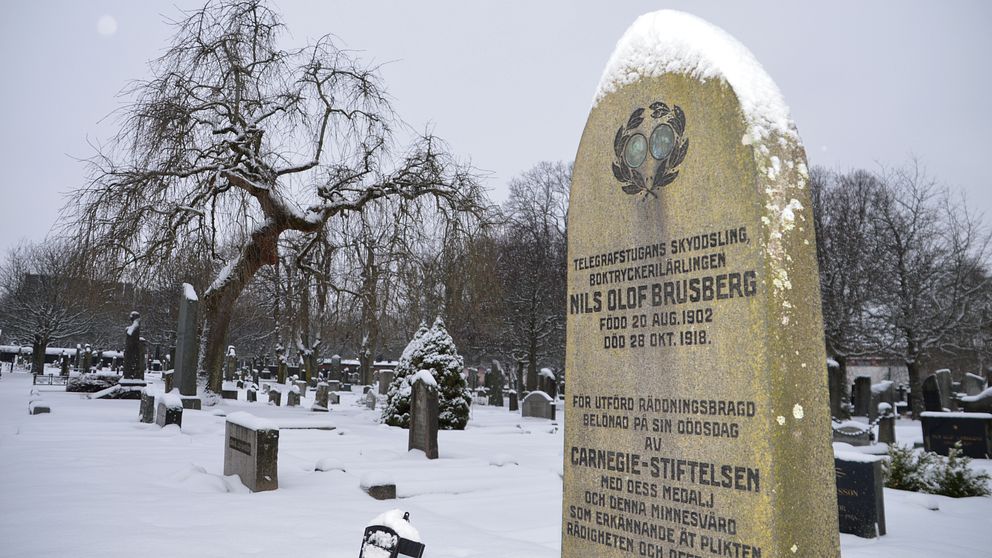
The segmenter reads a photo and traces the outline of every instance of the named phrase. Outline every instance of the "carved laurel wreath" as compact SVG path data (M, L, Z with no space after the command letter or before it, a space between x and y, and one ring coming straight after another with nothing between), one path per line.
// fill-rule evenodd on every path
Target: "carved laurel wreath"
M644 121L645 108L639 108L633 111L626 124L618 129L614 142L615 159L612 165L614 177L623 184L622 188L625 193L632 195L639 194L657 196L655 190L671 183L677 178L679 173L676 169L683 161L687 153L689 141L684 137L685 127L685 114L677 104L671 107L658 100L649 106L652 118L671 127L675 135L673 148L667 156L659 161L649 181L641 171L628 165L624 157L624 152L628 142L635 134L637 129ZM650 154L650 144L646 147Z

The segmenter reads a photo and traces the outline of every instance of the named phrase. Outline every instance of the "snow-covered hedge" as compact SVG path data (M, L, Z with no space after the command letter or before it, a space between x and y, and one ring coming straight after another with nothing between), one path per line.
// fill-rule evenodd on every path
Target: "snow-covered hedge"
M890 449L888 462L885 467L886 478L885 486L890 488L956 497L985 496L991 493L989 483L992 478L988 473L969 467L971 459L962 455L959 442L955 447L951 448L947 457L928 452L917 452L912 448L893 445Z
M70 378L67 382L66 392L95 393L116 385L119 383L120 377L115 374L84 373Z
M428 369L438 385L439 395L439 429L463 430L468 421L471 396L462 374L464 363L441 318L437 318L429 330L423 323L404 350L395 370L395 375L387 393L387 401L381 418L387 425L409 428L411 391L410 380L419 371Z

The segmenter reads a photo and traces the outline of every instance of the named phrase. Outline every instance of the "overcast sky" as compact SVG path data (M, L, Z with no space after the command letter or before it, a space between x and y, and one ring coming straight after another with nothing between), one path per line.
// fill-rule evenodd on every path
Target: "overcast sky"
M382 74L401 117L417 130L429 127L483 172L496 200L504 199L507 180L542 160L572 160L600 75L617 40L638 15L664 7L685 10L722 27L750 48L784 93L812 163L840 169L901 165L915 154L944 185L965 192L972 206L992 218L992 191L989 179L992 74L988 58L992 53L992 2L831 1L827 2L469 1L274 1L289 28L287 46L300 45L330 32L369 61L383 63ZM201 1L6 1L0 6L0 253L22 239L41 240L55 223L64 193L84 182L84 166L75 159L93 154L87 142L103 141L115 131L112 119L101 120L123 102L116 95L129 80L148 77L147 61L159 55L172 34L166 19L182 17L178 9L200 6Z

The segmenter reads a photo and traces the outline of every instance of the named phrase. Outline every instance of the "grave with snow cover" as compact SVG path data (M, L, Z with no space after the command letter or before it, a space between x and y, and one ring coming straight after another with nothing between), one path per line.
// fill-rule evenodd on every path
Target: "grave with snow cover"
M171 393L156 397L157 404L156 417L156 424L161 427L173 424L182 427L183 404L182 399L176 395Z
M852 534L865 538L875 538L886 534L884 508L882 463L885 457L848 451L835 451L835 471L839 524L839 532Z
M184 282L180 298L176 339L176 354L174 376L174 387L178 389L184 408L195 409L201 409L201 401L197 396L196 369L198 354L197 321L198 297L192 285Z
M278 455L279 427L273 422L258 418L246 412L237 412L227 416L225 430L224 465L224 475L237 475L245 486L253 492L276 490L278 486Z
M976 412L923 412L920 417L923 434L924 450L947 456L949 451L956 443L960 443L963 455L974 458L985 459L992 459L992 414Z
M542 391L532 391L521 401L521 417L534 417L555 420L555 407L553 399L546 393Z
M429 370L420 370L409 380L412 392L410 407L410 424L408 436L408 451L415 449L422 450L426 455L428 459L438 459L438 451L439 407L437 383Z
M600 82L575 161L568 219L568 250L565 426L562 557L575 558L600 555L681 556L838 556L839 540L820 296L808 172L804 150L780 91L747 49L723 31L695 17L672 11L661 11L640 17L619 41ZM688 512L711 518L702 525L665 521L665 517ZM678 505L661 497L663 490L679 490L688 496ZM610 498L622 498L622 510L608 506Z

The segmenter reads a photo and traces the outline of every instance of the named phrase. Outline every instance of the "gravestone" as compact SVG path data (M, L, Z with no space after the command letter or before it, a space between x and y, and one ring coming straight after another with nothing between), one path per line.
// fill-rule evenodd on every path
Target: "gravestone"
M521 413L523 417L530 417L543 418L553 420L555 419L555 407L552 398L547 394L540 390L530 392L523 400L521 404Z
M544 368L540 370L538 377L538 385L537 389L546 393L554 400L557 396L557 380L553 372L549 368Z
M853 414L856 416L868 416L871 402L871 378L866 376L860 376L855 379L852 393L854 410Z
M939 391L939 395L942 408L952 411L958 410L953 395L954 394L953 383L951 372L948 368L935 371L934 375L936 379Z
M64 353L60 362L60 375L64 377L69 377L69 363L70 365L69 359Z
M245 486L253 492L276 490L278 486L278 454L279 428L269 421L255 417L245 412L237 412L227 416L224 462L224 476L237 475Z
M486 374L485 379L486 386L488 390L488 405L503 407L503 385L504 379L502 373L494 367Z
M370 496L378 500L387 500L396 498L396 485L391 483L389 484L374 484L367 486L362 486L362 489Z
M328 412L328 405L329 393L328 384L324 382L321 382L317 384L314 403L311 408L311 411L318 412Z
M854 535L865 538L875 538L886 534L884 510L882 461L886 458L879 456L872 456L853 452L835 454L835 471L839 525L840 532Z
M944 456L948 455L950 448L960 441L963 455L974 458L983 459L992 459L992 413L972 413L956 412L952 413L930 412L921 413L924 449Z
M518 397L516 391L512 390L508 394L508 410L511 412L515 412L519 410Z
M183 411L184 408L181 399L173 394L165 394L157 398L156 424L161 427L173 424L181 427Z
M226 380L222 382L221 389L221 396L223 399L236 400L238 399L238 389L236 383L232 381Z
M86 344L83 351L82 356L82 362L79 368L82 373L89 373L92 368L92 363L93 355L92 350L89 344Z
M438 385L428 371L427 373L417 373L411 380L412 395L410 405L410 422L408 438L408 450L418 449L423 451L428 459L438 459L438 438L439 418Z
M198 298L194 289L189 283L183 283L179 304L178 319L176 338L176 356L173 383L181 396L193 398L197 396L197 386L196 382L198 353L197 318ZM188 404L184 403L184 407Z
M966 373L962 381L962 386L965 393L969 396L977 395L978 394L985 390L986 384L985 379L978 375L970 373Z
M328 400L331 405L335 405L340 404L340 396L338 393L332 392L328 394Z
M870 421L874 421L878 416L878 409L880 404L884 403L891 406L895 404L895 387L894 382L887 380L871 385L871 396L869 406L869 412L868 416Z
M237 359L235 347L231 344L227 349L224 372L224 380L229 381L234 381L237 365Z
M142 391L139 412L139 421L143 423L155 423L156 397L146 389Z
M940 412L944 410L942 403L942 399L940 395L940 389L938 381L935 375L931 375L926 377L922 383L922 390L924 409L927 412Z
M287 407L294 407L300 405L300 396L299 389L294 385L287 393Z
M844 404L846 392L845 391L846 380L842 374L840 363L832 359L827 359L828 386L831 416L837 418L847 418L847 412Z
M253 402L251 403L257 402L257 391L254 389L249 388L246 392L246 400L249 402Z
M375 409L377 401L377 398L374 392L370 390L365 393L364 398L365 404L368 409Z
M895 415L892 406L888 403L880 403L878 407L878 414L881 418L878 419L878 439L879 443L893 444L896 442L895 431Z
M341 391L341 382L337 380L330 380L326 383L328 384L329 391L334 392Z
M379 374L379 379L378 392L380 395L384 395L388 394L389 387L395 375L393 371L383 370Z
M572 176L568 224L565 433L563 483L562 557L571 558L600 555L693 556L838 556L839 544L830 442L830 416L809 179L803 149L777 87L745 48L725 33L690 15L664 11L642 16L621 39L604 72L581 141ZM667 525L651 514L713 512L736 525L733 535L686 525ZM643 495L639 487L652 484L694 494L698 499L677 504ZM659 538L611 527L629 522L660 527ZM624 498L623 510L609 509L607 496ZM608 513L611 525L596 524L595 516Z
M173 387L174 381L174 370L170 370L162 373L162 378L163 382L164 390L167 393L171 391Z
M306 397L308 384L303 380L295 381L295 385L298 389L299 396L302 398Z
M270 388L267 393L268 393L269 403L277 406L281 406L281 394L279 390L274 388Z

